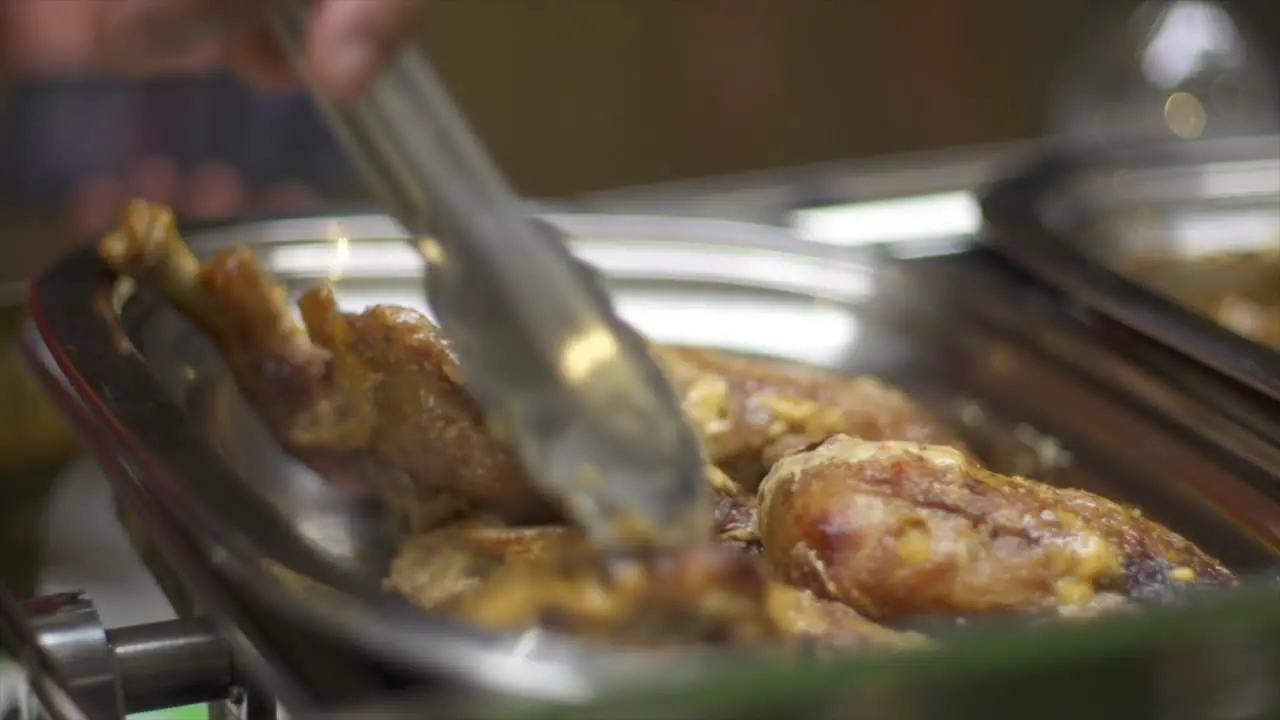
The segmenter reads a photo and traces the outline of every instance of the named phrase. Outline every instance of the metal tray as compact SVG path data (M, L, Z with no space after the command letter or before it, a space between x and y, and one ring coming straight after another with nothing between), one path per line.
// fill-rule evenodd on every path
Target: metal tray
M1280 400L1280 354L1230 330L1159 290L1125 270L1134 258L1168 258L1189 261L1226 251L1280 252L1280 136L1260 136L1044 155L1017 174L996 184L984 199L988 242L1003 255L1049 285L1061 289L1085 305L1171 347L1269 399ZM1217 384L1201 389L1205 397L1224 393L1240 397L1240 390ZM1255 429L1280 442L1280 432L1264 420ZM1275 406L1251 414L1275 415Z
M574 239L574 250L601 269L623 314L657 341L709 346L879 374L901 385L958 427L995 467L1100 492L1134 504L1181 531L1242 573L1264 572L1280 560L1280 510L1273 482L1280 473L1280 454L1233 423L1176 392L1129 359L1133 337L1098 334L985 252L896 260L892 248L854 254L796 241L783 230L723 221L601 216L548 216ZM244 628L251 617L284 617L313 633L414 674L527 697L578 699L621 686L697 679L712 670L762 660L739 653L624 653L601 650L547 635L499 636L421 611L382 590L378 580L387 560L387 532L379 515L352 503L279 450L238 400L212 347L167 305L115 278L88 248L57 263L33 285L28 353L54 381L64 405L81 417L80 430L128 503L150 499L180 521L202 563L188 563L178 551L166 553L204 610L220 617L240 647L256 641ZM232 244L250 244L263 265L297 292L318 281L333 282L342 306L356 309L375 302L421 304L420 264L404 245L397 225L378 215L267 220L188 233L201 255ZM230 603L201 573L207 564L258 609ZM260 651L253 667L269 674L273 662ZM1021 628L1030 648L1037 632Z

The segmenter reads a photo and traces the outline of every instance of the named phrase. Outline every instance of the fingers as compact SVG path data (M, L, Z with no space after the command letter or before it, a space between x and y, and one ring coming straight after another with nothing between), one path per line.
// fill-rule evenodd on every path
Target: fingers
M339 101L350 100L363 89L386 61L416 28L422 8L422 0L326 0L318 4L310 23L306 53L309 70L320 91ZM290 64L265 28L257 27L244 34L232 47L230 58L233 67L257 86L269 89L279 89L292 85L297 79Z
M252 0L104 0L96 5L99 53L107 67L122 73L151 74L184 69L222 49L231 66L255 85L267 88L282 88L293 84L294 72L260 21L261 4ZM306 61L319 91L338 101L349 100L361 91L416 28L424 0L324 0L318 3L309 28Z
M308 42L308 60L319 90L339 102L350 100L364 88L399 47L416 30L423 4L422 0L326 0L318 9L311 25Z
M260 26L251 26L248 30L244 31L230 44L228 52L228 62L239 75L256 88L264 90L283 90L293 87L298 80L293 67L268 29Z
M281 89L293 84L293 73L257 16L250 0L109 0L97 4L97 40L99 55L108 68L128 74L144 75L206 67L218 59L224 59L251 84L266 89Z
M235 18L229 11L238 3L230 3L225 0L110 0L97 5L95 12L99 13L96 40L100 57L109 68L127 74L152 74L190 67L193 57L212 54L220 44L224 31Z

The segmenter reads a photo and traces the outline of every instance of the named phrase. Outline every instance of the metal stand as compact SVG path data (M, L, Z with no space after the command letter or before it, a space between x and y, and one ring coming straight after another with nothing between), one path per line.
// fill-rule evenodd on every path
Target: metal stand
M77 706L82 716L94 720L119 720L129 714L204 702L227 704L239 720L276 720L276 702L260 693L244 691L238 688L230 650L211 624L203 618L191 618L113 629L104 628L91 600L81 593L63 593L39 598L19 605L6 601L3 608L7 627L26 626L25 642L6 642L8 652L23 663L37 689L51 681ZM67 708L49 708L49 699L44 697L46 714L59 719L68 716Z
M209 720L276 720L283 717L275 700L265 693L254 689L250 686L245 688L237 687L225 701L211 704Z

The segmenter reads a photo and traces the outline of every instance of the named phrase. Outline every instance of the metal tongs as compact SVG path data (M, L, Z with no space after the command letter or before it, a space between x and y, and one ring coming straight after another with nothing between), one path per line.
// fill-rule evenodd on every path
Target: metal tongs
M561 499L574 519L599 543L608 546L643 544L686 545L711 538L711 511L698 441L684 418L677 399L639 335L619 319L593 272L570 254L564 238L552 225L528 216L420 51L409 47L398 55L357 102L337 107L313 92L333 131L386 208L403 224L427 263L427 298L494 430L513 444L532 476L550 496ZM282 1L274 30L300 70L308 8L306 0Z

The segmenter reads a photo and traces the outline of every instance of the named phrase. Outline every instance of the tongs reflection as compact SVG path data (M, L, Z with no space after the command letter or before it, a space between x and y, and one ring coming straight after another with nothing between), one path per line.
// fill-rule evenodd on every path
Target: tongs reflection
M495 431L512 443L535 480L553 497L561 498L570 514L599 543L607 545L649 544L682 545L711 538L711 514L698 441L681 413L679 403L639 335L619 319L591 270L574 259L556 228L528 216L420 52L412 47L401 52L357 102L338 107L315 95L331 127L384 206L406 227L427 263L427 297ZM279 7L275 30L285 49L296 60L301 59L307 2L290 0Z

